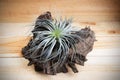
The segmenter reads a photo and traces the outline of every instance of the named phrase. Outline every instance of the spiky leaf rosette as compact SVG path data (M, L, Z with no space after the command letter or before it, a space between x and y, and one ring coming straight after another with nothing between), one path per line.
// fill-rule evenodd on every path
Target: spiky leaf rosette
M70 49L70 48L74 51L73 53L73 54L77 53L75 51L76 51L75 44L79 39L80 41L80 37L76 34L73 34L74 31L73 31L71 23L72 23L72 20L71 19L65 20L60 19L59 21L56 20L54 21L46 19L41 19L37 21L36 26L35 28L39 28L39 31L35 29L35 30L32 31L35 36L36 34L36 36L33 40L32 38L31 47L27 52L30 52L30 54L26 54L24 55L31 59L35 62L36 61L38 61L40 63L45 63L51 60L52 60L57 57L58 58L55 62L54 60L54 64L50 66L58 67L56 66L62 66L68 56ZM29 55L29 57L27 56Z

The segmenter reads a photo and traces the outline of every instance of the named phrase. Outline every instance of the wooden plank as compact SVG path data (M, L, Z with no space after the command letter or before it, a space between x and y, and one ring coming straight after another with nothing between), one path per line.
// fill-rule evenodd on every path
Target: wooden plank
M35 72L33 66L28 67L27 65L28 61L22 58L0 58L0 64L1 62L0 69L0 79L3 80L22 80L20 79L25 80L27 79L34 80L62 80L60 79L65 80L63 79L72 80L90 80L88 79L97 80L114 80L112 79L119 80L120 78L119 76L120 72L120 67L118 63L116 62L119 62L120 57L92 57L86 62L85 66L78 66L77 64L77 67L79 71L79 73L74 74L69 67L69 73L64 74L62 73L55 75L57 76L46 75L39 73Z
M31 71L25 72L27 71L22 69L22 71L16 71L15 73L13 72L2 72L4 73L0 74L1 78L0 79L3 80L22 80L20 79L25 80L57 80L55 79L60 80L66 80L64 79L71 80L91 80L89 79L96 80L112 80L116 79L114 80L119 80L120 78L119 76L120 72L115 72L105 71L101 72L97 71L82 71L78 73L80 74L64 74L62 73L58 74L55 76L46 75L42 74L38 74Z
M37 16L46 11L51 11L54 16L55 17L59 16L68 17L73 17L78 21L112 21L119 20L120 22L120 7L119 9L120 1L118 0L100 0L102 1L96 0L73 0L59 0L61 1L55 0L46 0L48 1L40 0L30 0L32 1L27 0L23 1L19 0L0 0L0 22L29 22L34 20Z
M77 30L83 28L87 27L85 26L90 26L90 28L94 31L95 31L96 36L105 35L110 35L108 36L115 35L119 35L120 33L120 21L105 22L89 22L85 21L87 22L81 21L83 22L76 22L74 20L72 25L76 27L73 27L77 29ZM31 32L34 26L34 22L30 22L32 23L0 23L0 38L12 37L13 35L13 37L16 36L28 36Z

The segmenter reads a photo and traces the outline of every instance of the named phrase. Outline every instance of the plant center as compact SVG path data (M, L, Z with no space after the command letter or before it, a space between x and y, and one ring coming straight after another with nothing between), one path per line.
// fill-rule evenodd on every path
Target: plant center
M56 29L52 32L52 36L56 37L54 38L59 38L61 35L61 30L57 29Z

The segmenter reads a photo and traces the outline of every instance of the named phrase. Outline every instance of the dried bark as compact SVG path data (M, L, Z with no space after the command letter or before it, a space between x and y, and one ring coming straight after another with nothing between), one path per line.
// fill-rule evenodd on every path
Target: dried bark
M29 60L28 66L32 65L33 63L34 65L35 71L40 72L42 72L46 74L55 75L57 73L64 72L62 73L67 73L68 71L67 67L69 66L72 70L75 73L79 72L78 71L75 65L76 64L82 65L83 66L85 61L87 61L86 57L87 55L93 48L94 43L95 39L95 35L93 31L88 27L82 29L81 30L74 33L72 34L78 34L82 39L82 41L78 41L76 44L77 51L76 55L75 53L73 59L71 59L72 50L70 50L70 54L67 57L64 63L65 64L58 67L52 67L51 65L55 63L58 58L56 56L56 58L49 61L45 63L38 63L40 62L36 59L32 60L34 59L31 59L29 54L32 52L27 52L27 50L31 48L31 42L32 38L27 45L28 46L26 46L22 49L22 53L25 58ZM53 19L50 12L47 12L43 14L38 17L36 23L39 22L40 19L48 19L53 20ZM36 25L33 31L33 32L35 31L39 31L39 28L36 28L37 25ZM33 34L33 40L36 36L36 34ZM43 29L44 30L45 30L44 26ZM41 49L39 52L40 54ZM39 40L38 43L40 43Z

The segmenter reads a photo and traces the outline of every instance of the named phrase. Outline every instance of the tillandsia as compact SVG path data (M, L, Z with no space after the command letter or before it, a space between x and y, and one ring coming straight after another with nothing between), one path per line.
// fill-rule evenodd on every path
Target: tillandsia
M53 75L60 72L64 72L64 73L68 72L66 65L72 68L73 72L78 72L77 67L76 69L75 63L78 64L83 65L86 60L86 56L92 49L95 39L94 32L90 30L91 29L87 27L78 31L74 31L73 28L72 23L72 19L64 19L60 18L59 20L53 19L50 12L46 12L46 13L39 16L36 21L35 26L32 32L33 34L33 36L27 46L25 46L22 50L23 56L30 61L28 65L30 65L34 64L35 68L35 70L40 72L40 71L47 74L51 74Z

